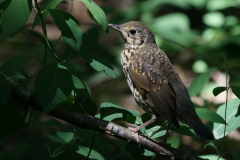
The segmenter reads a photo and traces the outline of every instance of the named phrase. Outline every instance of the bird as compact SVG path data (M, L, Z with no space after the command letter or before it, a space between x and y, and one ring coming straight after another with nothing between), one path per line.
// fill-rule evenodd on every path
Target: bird
M202 122L196 113L195 108L191 100L188 92L174 67L165 53L157 46L154 34L148 26L138 21L131 21L121 25L109 24L109 26L118 31L121 35L125 42L121 54L121 62L124 74L127 80L128 85L136 102L144 111L152 116L150 120L143 124L135 128L128 128L137 134L137 142L139 142L138 131L142 128L154 122L158 119L163 119L167 120L168 124L167 130L163 142L166 142L167 137L171 124L180 129L180 125L186 124L193 129L198 138L205 140L214 140L214 136L206 126Z

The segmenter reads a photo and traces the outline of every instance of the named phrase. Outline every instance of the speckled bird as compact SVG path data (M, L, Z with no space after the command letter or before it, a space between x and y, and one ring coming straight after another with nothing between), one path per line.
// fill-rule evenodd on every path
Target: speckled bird
M166 143L166 138L171 124L179 128L182 123L189 125L195 132L198 137L202 139L214 139L214 136L202 122L196 113L194 106L186 89L178 74L165 53L157 46L153 32L143 23L135 21L132 21L121 25L109 24L111 27L119 31L125 42L125 44L121 53L121 61L124 73L129 87L137 104L146 112L152 116L152 119L141 125L135 128L129 128L137 134L137 140L139 143L138 131L142 128L152 123L159 118L167 120L169 122L168 127L164 140Z

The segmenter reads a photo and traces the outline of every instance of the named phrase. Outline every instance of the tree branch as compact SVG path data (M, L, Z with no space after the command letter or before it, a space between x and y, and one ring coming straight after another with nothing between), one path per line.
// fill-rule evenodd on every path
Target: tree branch
M68 122L81 128L86 129L98 131L116 137L133 144L139 145L136 140L136 134L132 131L127 128L123 127L107 121L94 117L88 115L84 115L77 112L64 107L59 106L49 113L49 114L57 118ZM157 157L162 159L177 160L203 160L203 159L195 156L189 155L177 149L171 147L167 144L159 142L155 140L143 135L139 135L140 142L142 147L160 155ZM35 93L23 87L14 81L9 77L0 72L0 74L4 75L8 81L12 88L12 95L20 101L24 103L29 107L31 107L38 111L42 111L42 109Z

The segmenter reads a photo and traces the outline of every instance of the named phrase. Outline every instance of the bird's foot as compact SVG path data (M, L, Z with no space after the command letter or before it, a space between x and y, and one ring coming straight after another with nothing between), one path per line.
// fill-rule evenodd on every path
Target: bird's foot
M138 144L139 142L139 147L140 145L140 144L139 141L140 143L139 136L138 131L140 131L136 129L131 127L128 127L130 130L136 133L136 139Z

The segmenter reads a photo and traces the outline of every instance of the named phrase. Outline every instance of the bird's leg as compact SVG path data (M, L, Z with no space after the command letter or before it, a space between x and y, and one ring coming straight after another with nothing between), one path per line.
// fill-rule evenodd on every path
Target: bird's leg
M170 130L171 123L169 122L168 126L167 131L162 142L166 143L168 132L169 134L169 128Z
M137 135L137 142L139 142L139 140L138 131L142 128L156 121L156 118L153 118L143 124L135 128L130 127L128 128L137 134L136 137Z

